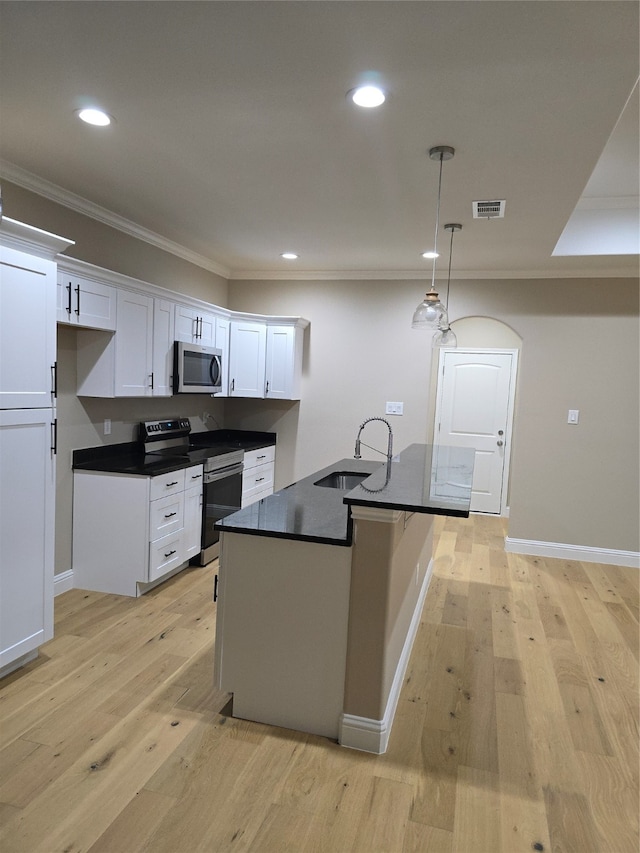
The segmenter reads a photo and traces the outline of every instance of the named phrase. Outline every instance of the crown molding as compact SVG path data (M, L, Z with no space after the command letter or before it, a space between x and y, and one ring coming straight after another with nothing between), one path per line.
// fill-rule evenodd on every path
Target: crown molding
M4 160L0 160L0 176L19 186L111 227L204 269L228 279L230 275L229 269L166 238L108 210L78 195Z
M304 270L296 272L291 270L232 270L228 280L281 281L300 281L397 280L423 280L426 287L430 282L430 276L426 276L424 271L412 270ZM610 268L590 269L555 270L547 269L521 270L451 270L451 280L511 280L590 278L637 278L638 270ZM446 273L436 274L436 281L442 284L446 281Z

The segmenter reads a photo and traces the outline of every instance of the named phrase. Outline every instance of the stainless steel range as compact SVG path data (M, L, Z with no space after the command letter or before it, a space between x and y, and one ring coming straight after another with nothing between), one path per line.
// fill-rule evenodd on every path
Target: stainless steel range
M191 560L199 565L205 565L219 555L219 534L214 528L215 522L239 509L241 505L244 451L221 443L207 446L191 444L189 438L191 427L189 419L176 417L172 419L140 422L140 439L144 445L145 456L160 456L185 459L185 463L197 464L203 462L204 470L202 536L200 554Z

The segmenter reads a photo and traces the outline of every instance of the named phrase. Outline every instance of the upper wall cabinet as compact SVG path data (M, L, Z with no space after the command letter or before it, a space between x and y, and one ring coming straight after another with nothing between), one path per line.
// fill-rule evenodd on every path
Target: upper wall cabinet
M266 371L265 398L297 400L300 396L303 338L304 329L299 325L268 325L266 331Z
M265 396L266 334L266 328L265 323L241 320L232 320L230 326L229 379L229 397L254 397L261 398Z
M178 293L70 258L63 258L58 266L57 289L57 322L78 326L77 353L78 395L94 397L172 396L173 349L175 340L222 349L222 388L219 396L300 400L304 329L309 321L296 317L279 317L236 312L184 296Z
M81 277L58 269L57 282L57 322L83 327L114 331L116 327L116 288L89 278Z
M216 315L186 306L177 303L175 311L175 340L190 343L195 343L205 346L216 346Z

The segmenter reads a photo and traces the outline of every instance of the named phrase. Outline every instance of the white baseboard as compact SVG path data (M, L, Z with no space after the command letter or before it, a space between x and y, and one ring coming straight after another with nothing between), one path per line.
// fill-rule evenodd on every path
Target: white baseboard
M54 575L54 597L59 595L74 588L73 577L73 570L70 570Z
M640 552L588 547L586 546L521 539L505 537L505 551L528 555L606 564L640 569Z
M395 673L383 719L379 720L347 714L343 714L340 721L339 742L342 746L372 753L379 754L386 752L393 722L406 670L414 642L420 623L424 603L433 572L433 559L431 559L426 572Z

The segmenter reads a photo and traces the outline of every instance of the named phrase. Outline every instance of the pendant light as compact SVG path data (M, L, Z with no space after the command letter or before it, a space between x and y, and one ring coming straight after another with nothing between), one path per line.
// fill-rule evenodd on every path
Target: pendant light
M442 178L442 166L444 161L452 159L455 153L455 149L449 146L435 146L429 150L429 157L433 160L439 160L440 164L437 202L434 244L434 251L431 286L424 299L415 310L412 322L412 328L427 330L437 329L448 323L446 308L439 299L439 295L435 289L435 280L440 209Z
M454 233L463 229L461 223L448 223L444 225L444 229L451 232L448 268L447 288L445 302L446 315L438 330L434 335L432 344L433 348L448 347L457 347L457 338L450 326L448 316L448 308L450 285L453 242Z

